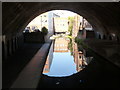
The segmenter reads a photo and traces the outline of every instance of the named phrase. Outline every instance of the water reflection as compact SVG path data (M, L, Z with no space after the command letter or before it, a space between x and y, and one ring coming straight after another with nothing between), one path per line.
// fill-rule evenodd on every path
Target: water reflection
M74 61L76 64L76 68L77 72L81 71L84 67L85 69L85 65L86 66L89 64L93 57L91 57L93 56L88 53L90 52L83 50L85 49L78 50L78 48L77 44L73 41L72 40L73 52Z
M84 68L85 68L85 66L89 64L93 57L91 55L87 54L88 53L84 50L78 50L78 46L77 45L74 41L75 40L71 40L67 38L62 38L63 37L59 38L56 38L54 42L52 44L47 58L46 63L44 67L43 74L50 76L59 77L65 76L69 76L80 71Z

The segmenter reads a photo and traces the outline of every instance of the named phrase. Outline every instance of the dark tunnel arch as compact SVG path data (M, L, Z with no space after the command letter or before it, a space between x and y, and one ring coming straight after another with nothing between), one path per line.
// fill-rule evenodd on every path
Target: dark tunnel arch
M4 10L10 12L10 15L4 15L4 14L8 13L3 11L3 34L10 33L15 33L23 30L27 24L37 16L45 12L53 10L66 10L74 12L82 16L87 19L90 24L92 25L95 30L101 33L109 33L113 32L116 33L120 32L118 30L120 27L118 26L119 22L117 19L118 18L118 14L114 14L114 12L116 13L120 13L117 9L119 3L80 3L82 2L76 3L71 3L73 2L67 3L62 3L64 2L58 3L40 3L32 3L28 2L30 3L12 3L14 7L11 6L6 3L4 4L3 2L3 10L6 9L8 9L9 10ZM15 17L13 17L14 20L11 19L11 18L6 21L8 22L5 22L6 19L14 13L15 12ZM110 22L108 18L111 18L111 21L113 22ZM9 8L10 7L9 9L6 7L5 8L6 4ZM111 11L113 8L113 13L111 13ZM19 11L20 12L16 12L18 9ZM12 8L13 10L13 11L10 11ZM10 28L11 28L11 30L7 30ZM14 27L12 26L14 23ZM115 18L112 18L113 16ZM115 27L112 26L116 25L115 26ZM15 9L16 8L17 6L17 9ZM32 8L31 6L32 4ZM7 24L7 28L6 26ZM11 20L13 21L10 21ZM111 27L108 27L109 26Z
M109 39L109 35L110 35L113 33L117 35L115 36L119 35L120 31L120 10L120 3L85 3L81 2L73 3L75 2L65 3L67 2L58 3L52 2L42 3L28 2L30 3L24 2L8 3L6 2L2 4L3 6L2 21L3 19L2 28L3 26L2 35L3 35L2 39L5 35L5 38L2 43L4 44L5 41L5 45L7 45L7 54L11 54L11 49L8 47L11 47L11 43L12 43L11 39L14 38L15 49L16 48L18 48L21 43L19 45L19 42L21 38L19 36L22 34L18 34L22 32L29 22L33 20L34 18L43 13L48 11L55 10L68 10L76 13L82 16L91 24L94 29L94 31L98 32L101 36L101 40L103 35L106 35L106 38ZM15 44L17 43L18 45ZM8 44L6 44L7 42ZM118 38L119 40L119 37ZM2 48L3 50L3 47Z
M23 44L19 44L24 42L23 39L23 33L22 33L25 28L34 18L43 13L54 10L66 10L71 11L80 15L86 19L92 26L95 34L100 33L102 37L104 35L108 36L113 34L117 34L114 36L119 36L120 30L120 20L119 22L120 14L120 9L119 5L120 3L105 3L85 2L64 2L41 2L43 3L37 2L9 2L11 3L4 2L2 5L2 36L4 43L7 42L7 41L17 37L18 39L14 41L16 41L18 41L17 44L19 46L16 46L15 42L14 43L15 48L20 46ZM97 37L99 36L95 35L97 39ZM9 42L13 43L12 41ZM109 39L108 37L107 39ZM11 50L10 51L11 53Z
M37 2L4 2L2 5L2 38L5 44L5 45L9 45L6 47L11 47L11 44L5 42L10 41L10 43L14 43L14 50L23 45L24 39L23 34L22 32L29 23L30 22L36 17L41 14L52 10L66 10L71 11L80 15L83 17L92 25L96 38L98 37L97 33L99 33L101 36L106 35L108 38L106 40L108 39L109 41L109 36L113 34L115 34L115 36L119 36L120 32L120 19L119 21L120 15L120 9L119 5L120 3L105 3L85 2L41 2L43 3ZM7 49L9 51L6 51L11 53L11 49ZM16 42L12 42L14 41L18 41ZM101 39L103 39L102 36ZM16 39L17 37L17 40ZM12 40L13 38L13 41Z

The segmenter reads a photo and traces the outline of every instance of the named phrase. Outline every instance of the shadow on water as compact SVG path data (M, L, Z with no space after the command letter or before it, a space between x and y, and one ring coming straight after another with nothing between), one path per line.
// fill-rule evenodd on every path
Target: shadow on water
M75 68L77 72L72 74L68 76L69 75L63 76L55 76L53 75L49 76L49 74L47 74L43 73L40 81L38 85L38 88L105 88L103 87L110 88L119 88L120 78L120 69L109 62L92 51L90 50L81 50L83 49L78 50L77 47L77 43L76 45L73 41L72 44L72 51L74 59L75 60L73 60L76 65ZM50 66L51 68L52 67L52 63L51 61L51 66L50 65L47 73L50 71ZM54 51L59 49L55 49L57 45L54 44ZM52 60L54 58L54 54L53 53L53 57ZM80 60L82 60L82 64L80 61ZM83 63L83 61L84 61L86 62ZM60 48L59 45L58 47ZM77 56L77 60L76 58ZM79 56L79 60L78 58ZM83 59L80 59L81 58ZM59 67L59 64L58 65Z

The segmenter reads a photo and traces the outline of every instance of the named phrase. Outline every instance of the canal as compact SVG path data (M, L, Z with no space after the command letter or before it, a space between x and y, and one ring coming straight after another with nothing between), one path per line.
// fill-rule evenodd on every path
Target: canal
M120 79L120 69L108 61L104 58L98 55L92 51L91 50L83 49L82 46L79 45L79 49L78 46L73 40L67 38L59 37L61 38L56 38L51 45L47 58L43 71L41 78L38 85L38 88L93 88L98 87L96 88L111 87L119 87Z
M81 50L81 51L78 50L77 45L74 41L71 41L71 39L62 37L60 38L56 38L54 42L52 43L49 53L47 57L47 59L46 63L44 67L43 74L49 76L58 77L69 76L76 73L80 71L84 68L85 68L85 66L89 64L92 58L93 57L86 57L85 55L85 51Z

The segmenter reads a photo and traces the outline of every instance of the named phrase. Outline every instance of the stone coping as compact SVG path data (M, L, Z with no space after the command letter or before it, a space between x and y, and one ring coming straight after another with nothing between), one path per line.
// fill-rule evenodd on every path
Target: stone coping
M42 73L42 69L43 70L47 55L51 44L49 43L45 43L38 51L36 54L26 66L21 72L16 80L11 87L12 88L36 88L40 79Z

